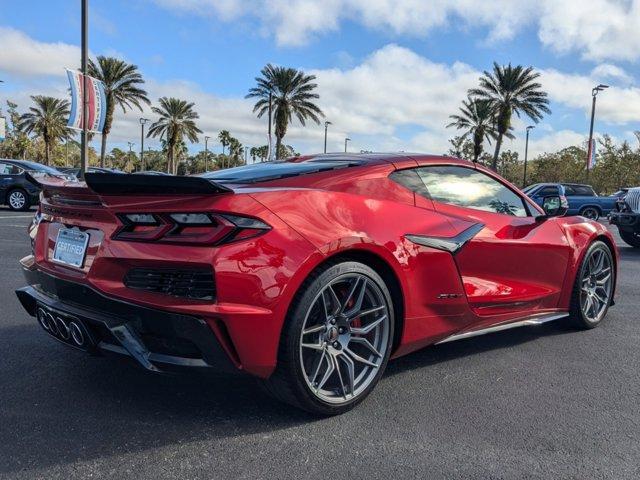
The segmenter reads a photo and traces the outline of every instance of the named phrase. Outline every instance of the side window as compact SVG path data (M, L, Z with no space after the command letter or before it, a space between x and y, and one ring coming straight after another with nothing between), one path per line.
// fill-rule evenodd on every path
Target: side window
M555 186L546 186L548 187L544 187L537 192L536 195L537 197L552 196L558 195L558 188Z
M426 186L415 169L407 169L403 170L399 170L395 171L389 175L389 178L412 191L427 198L430 198Z
M578 195L578 194L574 188L575 187L573 187L569 185L563 185L565 190L565 196L574 196Z
M20 168L14 165L7 164L3 163L0 163L0 175L18 175L22 172Z
M417 173L423 181L432 199L439 202L457 205L464 207L520 217L528 217L528 212L521 197L501 183L479 171L469 168L453 166L429 166L416 169Z

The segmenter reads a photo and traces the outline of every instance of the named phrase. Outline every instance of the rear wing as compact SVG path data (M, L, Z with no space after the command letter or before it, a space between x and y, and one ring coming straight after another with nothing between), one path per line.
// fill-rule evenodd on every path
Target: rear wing
M110 173L85 173L85 182L92 191L100 195L151 195L155 194L172 195L189 195L233 193L231 189L202 177L151 175L137 175Z
M27 172L26 179L33 184L48 191L53 192L72 194L94 193L100 195L211 195L225 193L233 193L232 189L202 177L193 177L153 175L138 175L107 173L93 173L87 172L85 176L85 182L69 181L54 177L35 178Z

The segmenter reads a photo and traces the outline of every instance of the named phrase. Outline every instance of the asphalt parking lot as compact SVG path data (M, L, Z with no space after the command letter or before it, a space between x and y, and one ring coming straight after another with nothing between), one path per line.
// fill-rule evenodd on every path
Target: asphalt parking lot
M153 376L127 363L84 355L51 340L20 307L13 290L24 284L17 260L30 252L26 230L31 214L10 212L0 208L0 264L2 274L0 328L0 478L328 478L501 478L640 479L640 252L620 243L621 264L616 305L598 329L578 333L559 321L541 327L523 328L433 347L391 363L383 380L368 400L346 416L319 420L270 400L247 377Z

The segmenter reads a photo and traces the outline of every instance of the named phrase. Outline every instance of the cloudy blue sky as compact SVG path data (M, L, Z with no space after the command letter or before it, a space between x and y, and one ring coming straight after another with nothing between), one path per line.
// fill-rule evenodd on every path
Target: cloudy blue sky
M345 136L352 138L352 150L405 150L443 153L454 131L444 127L483 70L491 67L492 62L529 64L541 71L544 88L549 92L553 114L545 118L532 133L531 149L534 155L584 141L587 137L591 87L601 81L613 87L599 97L596 131L634 142L633 130L640 130L640 0L494 0L486 3L473 0L120 0L90 0L90 48L92 53L118 56L141 67L152 100L167 94L195 101L202 130L214 137L220 129L227 129L247 146L265 144L266 121L253 118L250 101L243 98L262 66L268 62L305 69L318 77L321 107L330 121L329 150L341 150ZM29 95L41 93L67 96L64 68L79 66L80 17L79 0L0 0L0 80L0 100L13 99L24 109L30 105ZM322 150L323 127L312 125L302 128L294 123L285 141L303 153ZM119 112L109 147L126 145L127 141L139 142L138 112L123 115ZM517 139L507 146L522 153L527 118L515 121Z

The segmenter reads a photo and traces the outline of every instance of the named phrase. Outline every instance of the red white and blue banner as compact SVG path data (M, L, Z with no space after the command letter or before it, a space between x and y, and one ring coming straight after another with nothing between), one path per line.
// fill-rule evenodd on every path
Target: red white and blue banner
M588 167L589 169L593 169L595 167L596 163L596 140L592 138L591 143L589 150L589 163Z
M90 76L86 76L87 96L88 109L87 128L91 133L102 133L105 121L107 108L106 101L106 93L102 82ZM68 127L78 130L83 130L83 97L84 89L82 80L83 76L81 72L67 69L67 75L70 83L72 99Z

